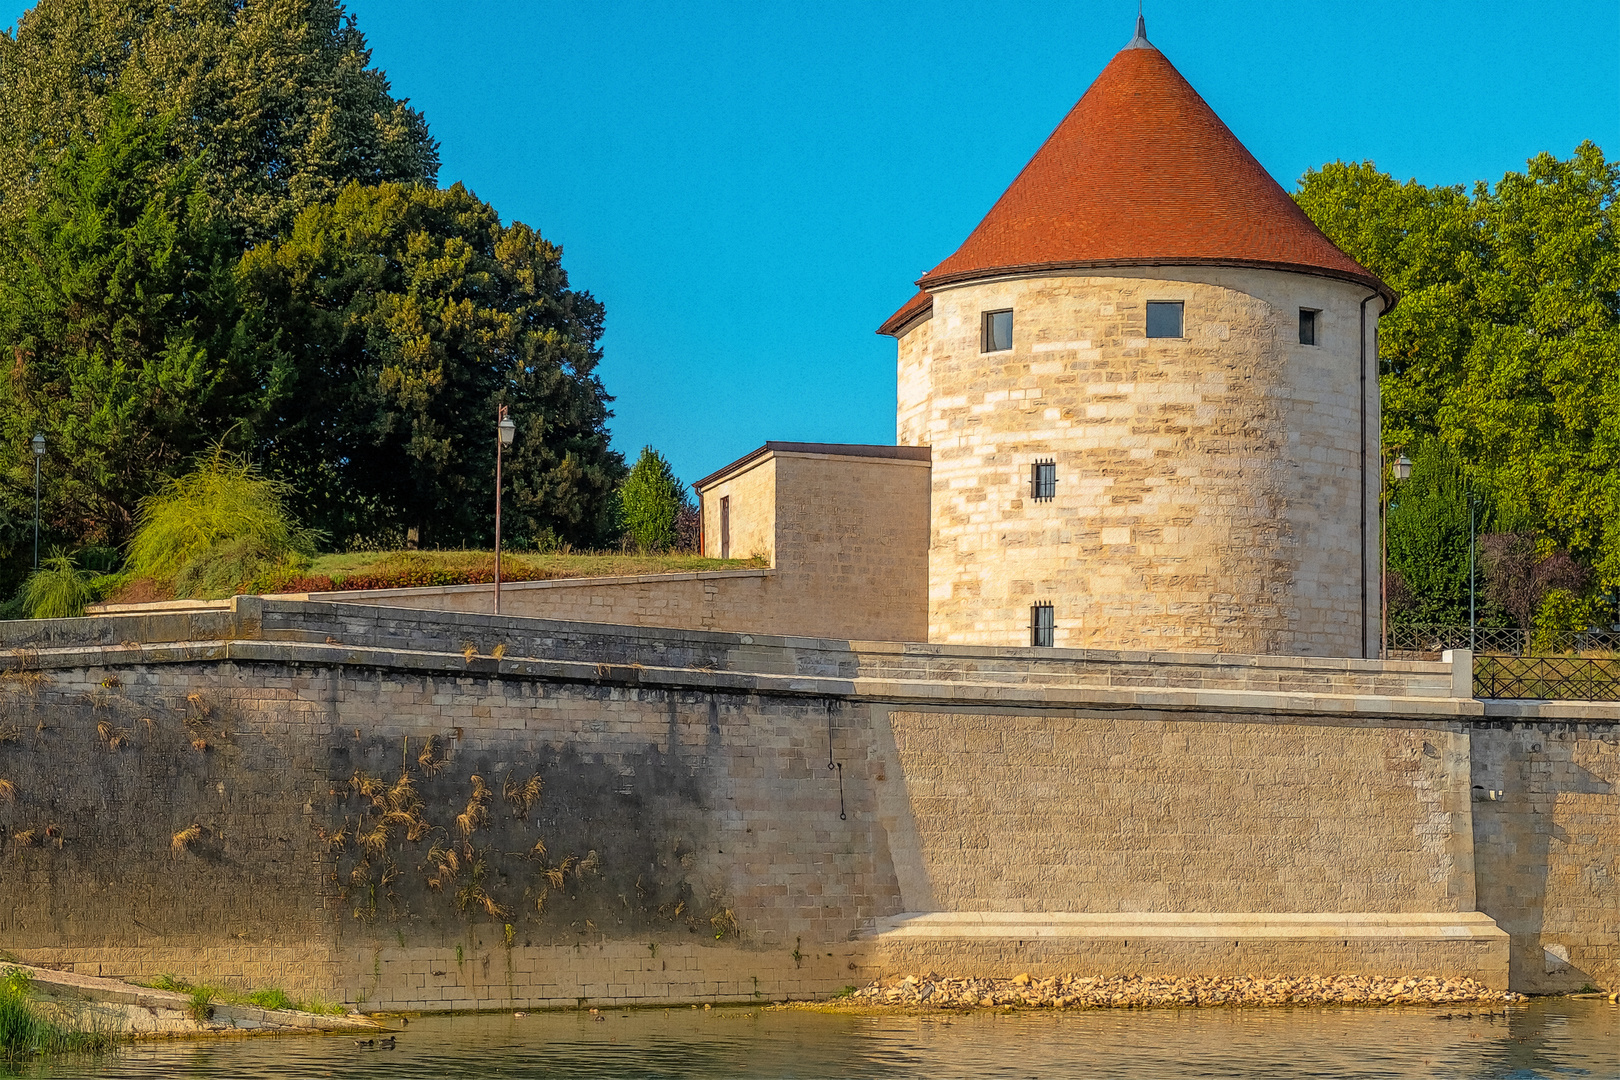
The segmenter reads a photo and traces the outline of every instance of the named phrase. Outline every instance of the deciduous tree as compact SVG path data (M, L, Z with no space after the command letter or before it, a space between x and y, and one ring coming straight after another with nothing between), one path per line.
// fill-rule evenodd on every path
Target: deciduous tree
M599 544L612 532L613 494L625 466L607 444L608 397L595 373L603 308L590 294L570 289L559 249L521 222L504 227L493 209L459 185L446 190L394 184L349 185L335 201L304 210L285 239L249 250L240 269L251 337L264 343L268 395L261 447L269 468L301 492L293 507L301 519L331 535L339 545L364 540L399 542L409 526L419 528L422 543L450 546L491 542L496 408L505 403L518 428L505 458L504 530L516 541L550 536L578 544Z

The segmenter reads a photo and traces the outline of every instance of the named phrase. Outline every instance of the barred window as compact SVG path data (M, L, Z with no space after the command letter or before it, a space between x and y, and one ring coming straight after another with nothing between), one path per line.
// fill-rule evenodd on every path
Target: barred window
M1030 612L1031 646L1036 647L1053 647L1055 643L1055 619L1053 605L1049 602L1042 602L1032 605Z
M1046 460L1033 463L1031 469L1031 498L1037 501L1048 501L1055 498L1057 478L1055 460Z
M981 351L985 353L1010 350L1012 346L1013 312L1009 309L1004 310L984 312L982 318L982 330Z

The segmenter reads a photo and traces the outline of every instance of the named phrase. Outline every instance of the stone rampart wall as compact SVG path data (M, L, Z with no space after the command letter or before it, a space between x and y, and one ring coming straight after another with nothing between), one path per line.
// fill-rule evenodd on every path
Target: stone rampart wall
M1428 919L1478 906L1512 933L1515 980L1544 988L1620 983L1615 956L1616 717L1589 706L1583 719L1491 719L1480 702L1443 696L1453 674L1445 665L1258 658L1142 655L864 644L602 626L330 604L237 600L230 608L0 626L0 776L13 786L0 804L0 950L100 974L208 977L396 1008L571 1004L578 1000L748 999L826 992L911 961L1018 962L1014 941L896 943L868 936L877 923L917 911L1146 912L1170 927L1197 912L1416 912ZM1418 926L1323 951L1284 929L1219 947L1187 932L1144 953L1138 935L1088 943L1070 958L1116 971L1223 966L1367 971L1420 962L1474 973L1493 945L1468 940L1463 954ZM1548 972L1543 950L1558 947L1568 962ZM1488 773L1507 795L1481 803Z
M1452 912L1473 910L1472 846L1468 828L1468 741L1466 733L1439 727L1273 722L947 713L894 711L891 722L933 897L938 910L1013 912Z

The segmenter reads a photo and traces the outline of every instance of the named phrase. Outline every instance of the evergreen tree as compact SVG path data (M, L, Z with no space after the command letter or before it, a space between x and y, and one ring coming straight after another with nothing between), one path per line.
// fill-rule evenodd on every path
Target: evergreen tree
M480 545L491 543L496 407L505 403L518 429L505 457L505 535L519 542L548 536L583 545L600 544L612 531L613 491L625 468L607 442L608 397L595 373L603 309L588 293L570 290L559 250L521 222L503 227L495 210L459 185L446 190L392 184L350 185L330 204L306 209L284 240L257 246L241 260L240 279L248 308L245 336L262 343L268 391L260 445L268 468L301 492L292 507L300 519L333 537L339 546L358 541L400 543L407 528L417 527L423 544Z
M72 545L121 543L128 535L138 502L199 448L255 412L259 381L237 347L233 249L194 188L195 171L173 160L167 123L143 119L120 97L109 98L102 128L94 137L78 137L41 167L41 201L5 230L0 248L0 343L10 364L9 377L0 381L0 472L6 479L4 497L12 519L31 517L34 464L28 441L37 430L45 435L43 514L52 538Z
M684 488L675 477L669 463L651 447L646 446L625 480L619 494L621 520L627 537L639 550L662 551L674 547L678 538L678 520L681 511L688 501Z
M200 161L196 187L239 240L252 244L284 231L302 209L331 200L348 181L433 183L438 167L437 149L420 114L392 96L385 74L372 67L364 37L336 0L42 0L19 20L14 36L0 32L0 220L17 217L46 196L38 184L38 162L49 163L78 137L101 129L117 95L133 102L141 114L173 116L171 168Z
M1397 623L1461 625L1468 623L1470 526L1468 479L1455 454L1436 439L1429 439L1409 453L1414 460L1410 479L1397 484L1390 498L1387 514L1388 567L1390 574L1390 619ZM1485 532L1487 504L1476 495L1475 530Z

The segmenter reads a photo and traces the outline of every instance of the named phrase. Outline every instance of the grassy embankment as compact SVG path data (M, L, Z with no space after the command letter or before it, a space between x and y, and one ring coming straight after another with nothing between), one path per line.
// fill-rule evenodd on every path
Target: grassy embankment
M13 1064L40 1056L104 1051L115 1043L114 1037L106 1032L72 1026L47 1017L31 996L31 981L25 972L17 968L0 969L0 1062Z
M494 558L491 551L452 550L448 551L392 551L352 552L318 555L300 568L267 574L234 589L188 592L188 599L221 599L236 592L265 593L310 592L480 584L493 582ZM766 567L763 558L721 560L688 553L502 553L502 580L510 582L570 578L678 573ZM172 598L173 592L147 579L123 582L107 599L114 603L130 603Z

